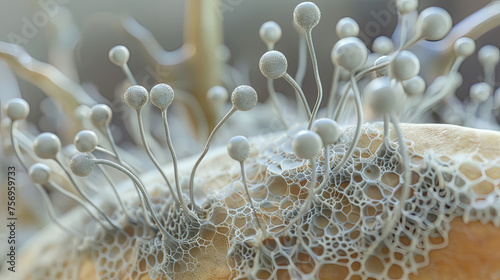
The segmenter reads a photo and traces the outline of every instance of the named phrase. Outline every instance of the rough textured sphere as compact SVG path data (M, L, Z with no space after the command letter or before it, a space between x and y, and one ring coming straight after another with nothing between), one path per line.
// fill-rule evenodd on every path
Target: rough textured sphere
M174 91L171 86L170 86L166 84L162 83L156 85L151 89L150 94L150 98L153 105L161 109L162 110L166 109L171 105L173 101L175 96Z
M232 92L231 99L234 108L240 111L248 111L252 109L256 106L258 99L257 92L250 86L246 85L242 85L240 86L239 86Z
M124 96L124 100L127 105L132 108L136 110L139 110L147 103L148 99L148 92L144 87L137 85L135 85L130 87L125 91Z
M42 133L35 138L33 145L33 149L35 153L39 158L46 159L54 159L61 148L61 143L59 138L53 133L46 132Z
M242 136L235 136L230 139L227 146L227 151L231 158L237 161L242 162L246 159L247 159L250 153L250 143L246 137Z
M322 141L320 136L316 133L310 130L304 130L297 133L294 137L292 143L292 147L294 152L299 158L306 159L313 159L321 153L322 145Z
M29 176L32 182L38 184L44 184L50 181L50 175L51 171L49 167L45 164L41 163L35 163L30 167L29 172Z
M95 157L90 153L81 153L74 155L71 159L70 164L70 168L73 174L80 177L85 177L92 173L96 165Z
M293 13L294 20L296 24L305 30L310 30L318 24L321 17L321 13L319 8L314 3L310 2L304 2L297 5Z
M332 50L331 54L331 58L333 63L342 67L349 71L353 71L358 69L364 65L367 59L368 55L368 51L365 45L359 38L353 37L348 37L340 40L335 44Z
M5 104L3 108L5 115L9 117L12 121L15 121L25 119L28 115L30 111L30 109L29 105L24 99L18 98L14 98L12 99L11 99Z
M259 62L259 67L261 72L266 78L273 79L277 79L283 77L286 73L288 64L285 55L278 51L269 51L264 54L261 58Z

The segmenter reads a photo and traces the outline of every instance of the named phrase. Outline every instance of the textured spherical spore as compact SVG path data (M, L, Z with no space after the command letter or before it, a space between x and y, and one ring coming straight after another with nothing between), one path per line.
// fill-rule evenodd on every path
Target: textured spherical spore
M127 105L133 109L138 110L139 110L147 103L148 99L148 92L144 87L137 85L135 85L130 87L125 91L124 96L124 100Z
M75 155L71 158L70 167L70 168L73 174L80 177L85 177L91 174L94 169L96 165L95 157L90 153L80 153Z
M310 2L304 2L297 5L293 13L294 20L296 24L305 30L310 30L318 24L321 17L321 12L318 7L314 3Z
M162 83L156 85L151 89L150 94L151 103L155 106L163 110L167 109L172 103L174 99L175 93L174 95L174 91L171 86L170 86L166 84Z
M241 85L234 89L231 96L231 100L234 107L236 109L240 111L248 111L252 109L256 106L258 99L257 93L251 86L245 85Z
M286 74L288 65L285 55L278 51L267 51L261 58L259 62L259 67L262 74L267 78L272 79L276 79L280 78Z

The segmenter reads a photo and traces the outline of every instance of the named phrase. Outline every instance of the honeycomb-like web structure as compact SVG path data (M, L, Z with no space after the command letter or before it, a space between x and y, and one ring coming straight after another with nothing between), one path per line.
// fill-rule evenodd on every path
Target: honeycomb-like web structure
M256 208L256 213L263 229L259 229L242 182L239 165L235 163L228 168L211 164L214 175L198 179L208 185L219 186L218 190L210 192L203 207L206 216L196 220L188 217L169 198L167 193L159 191L151 193L154 206L159 213L162 223L173 238L163 238L157 230L146 225L138 198L128 201L128 207L136 218L135 222L123 221L123 230L105 231L92 221L83 223L87 236L84 242L77 242L75 238L66 237L68 246L47 245L41 249L47 261L36 261L27 279L193 279L192 273L203 268L203 261L210 260L210 266L225 266L231 279L315 279L327 277L331 279L404 279L429 263L429 251L446 247L451 221L459 216L466 222L478 220L500 226L499 201L500 163L498 159L486 160L475 154L441 155L428 150L425 154L417 154L416 143L406 140L405 144L410 161L411 182L404 182L404 169L396 140L390 140L390 146L383 145L382 128L378 125L366 124L360 141L352 157L335 174L332 170L345 154L354 133L354 128L346 128L339 143L330 147L330 170L325 170L325 156L318 157L317 180L312 183L313 173L311 162L300 159L292 152L291 143L294 130L269 139L253 141L252 155L245 162L248 187ZM318 187L326 177L328 182L316 195L299 219L294 219L303 207L312 187ZM410 188L410 197L398 208L404 188ZM212 269L205 273L215 273Z

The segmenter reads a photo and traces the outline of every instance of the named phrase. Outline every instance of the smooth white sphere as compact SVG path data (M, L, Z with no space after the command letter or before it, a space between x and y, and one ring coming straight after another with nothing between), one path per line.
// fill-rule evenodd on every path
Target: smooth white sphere
M292 141L292 148L297 157L304 159L313 159L321 153L322 145L322 140L320 136L316 133L310 130L303 130L295 135Z
M417 76L420 70L420 62L417 56L413 52L406 50L404 50L399 53L391 64L391 72L393 76L397 79L401 81L407 80L416 76Z
M119 45L114 47L109 51L108 57L109 55L109 60L114 64L118 66L122 66L128 62L130 56L130 52L129 51L125 46Z
M227 145L228 154L229 154L231 158L237 161L242 162L249 156L250 152L250 144L247 138L243 136L235 136L230 139Z
M500 57L500 53L499 49L495 46L491 45L486 45L481 48L478 53L478 58L479 62L484 66L482 67L494 67L499 63Z
M368 83L364 90L365 101L369 104L376 113L384 114L389 113L394 110L396 106L398 101L397 94L395 90L391 84L390 78L386 77L381 77L375 79Z
M73 174L80 177L85 177L91 174L94 169L96 165L95 157L90 153L81 153L74 155L71 159L70 164L70 168Z
M447 11L442 8L438 7L429 7L421 12L418 17L416 24L416 29L421 35L425 40L434 41L443 39L447 35L451 29L453 24L452 19L450 15Z
M96 104L98 105L94 105L91 109L90 117L92 122L97 126L104 126L108 125L111 120L112 116L112 111L110 107L104 104Z
M207 94L207 98L211 101L216 104L222 104L226 103L229 97L229 96L228 92L226 88L222 86L213 86L208 90Z
M398 10L401 14L407 14L412 12L416 10L418 6L418 0L397 0L396 3Z
M174 90L169 85L162 83L156 85L151 89L150 93L150 97L152 104L162 110L166 109L171 105L174 100L175 94L174 95Z
M135 85L130 87L125 91L124 96L124 100L127 105L133 109L138 110L139 110L147 103L148 99L148 92L144 87L137 85Z
M277 23L273 21L269 21L262 24L262 25L259 31L260 38L267 44L275 44L280 39L282 35L282 31L281 28L278 23Z
M278 51L272 50L274 51L269 51L264 54L261 58L259 62L259 68L261 72L266 78L273 79L277 79L282 77L286 74L288 65L285 55Z
M248 111L252 109L256 106L258 99L257 93L251 86L245 85L241 85L234 89L231 96L231 101L235 109L239 110L240 111Z
M363 42L359 38L353 37L348 37L340 40L335 44L332 50L331 55L332 62L336 65L344 68L349 71L354 71L362 67L365 63L368 57L368 50Z
M98 138L95 132L88 130L83 130L79 132L75 136L74 140L74 144L76 148L79 152L91 152L97 147L98 143Z
M469 94L472 101L476 103L481 103L487 100L492 92L492 88L486 83L482 82L481 83L477 83L471 86Z
M416 76L408 80L402 82L404 90L408 96L418 96L422 95L425 91L426 87L426 83L424 79L420 76Z
M339 125L333 120L329 118L322 118L315 121L312 126L312 130L319 135L322 140L324 146L331 145L336 143L340 137L342 132Z
M57 154L61 148L61 143L59 138L54 133L45 132L38 135L34 140L33 149L35 153L39 158L46 159L55 159Z
M344 17L346 18L343 18L337 23L336 28L336 32L339 37L339 38L352 37L358 36L360 31L358 23L353 19L349 17Z
M382 55L388 55L394 51L394 42L389 38L385 36L378 36L374 41L372 45L372 49L373 51Z
M42 163L34 163L29 169L29 176L32 182L36 184L44 184L48 183L50 179L51 169L46 164Z
M466 37L464 37L457 40L454 45L454 51L457 56L467 57L471 55L475 52L476 47L476 43L473 39Z
M293 13L294 20L296 24L305 30L310 30L318 24L321 17L321 13L317 5L311 2L303 2L296 6Z
M29 105L24 99L20 98L14 98L9 100L4 104L3 108L4 114L8 117L13 121L22 120L26 118L29 115L30 109Z

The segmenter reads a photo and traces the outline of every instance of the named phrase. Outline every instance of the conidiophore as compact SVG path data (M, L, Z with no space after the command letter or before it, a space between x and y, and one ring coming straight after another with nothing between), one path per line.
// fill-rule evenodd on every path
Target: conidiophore
M0 55L14 71L43 89L46 94L62 105L76 127L74 144L63 148L58 135L44 132L35 137L33 128L20 128L30 112L30 105L23 99L10 99L3 104L2 129L3 151L12 157L12 165L24 168L41 194L53 223L33 237L19 254L18 272L9 271L9 263L3 266L1 276L10 279L406 279L494 279L499 277L500 245L500 137L497 119L500 103L500 91L495 89L495 69L500 59L498 48L486 45L479 50L478 58L484 69L484 79L470 88L470 99L462 101L453 94L461 86L460 64L476 51L475 38L500 24L500 1L493 1L454 27L449 14L442 8L433 7L418 11L418 0L396 0L399 22L395 38L378 37L370 50L358 37L360 29L354 18L343 18L335 27L340 40L333 45L329 58L335 66L329 91L324 91L314 44L314 29L328 13L309 1L296 6L293 17L302 44L296 77L291 76L287 58L277 47L283 31L276 22L265 22L258 31L268 50L260 57L259 68L266 80L271 104L258 103L258 94L251 85L232 86L219 80L217 72L224 64L206 52L221 46L220 38L211 38L207 44L197 32L206 23L215 28L219 25L212 12L217 1L189 1L190 13L200 16L190 20L188 41L201 50L194 52L166 53L152 47L158 45L146 30L133 21L123 21L123 28L142 45L159 64L200 63L192 73L201 83L191 87L192 95L160 81L149 90L139 84L127 64L130 54L125 46L113 47L109 53L110 61L123 69L129 86L123 91L123 99L133 115L126 121L138 147L126 148L116 145L110 125L114 112L105 104L99 104L80 86L54 67L31 58L18 46L0 42ZM179 130L170 126L180 118L169 111L179 99L185 104L200 144L200 155L179 160L173 140ZM285 130L249 138L231 134L230 122L235 114L247 119L276 118ZM311 62L317 90L314 105L310 105L302 88L307 56ZM57 215L47 189L79 204L63 217ZM281 89L296 102L294 118L283 113L290 110L275 89L274 80L284 78L290 87ZM218 133L232 136L226 147L211 147ZM439 48L442 61L421 63L422 57ZM445 124L413 124L430 120L486 128L482 130ZM161 164L165 157L172 158L171 164ZM426 71L433 72L424 78L418 75ZM150 115L156 108L160 116Z

